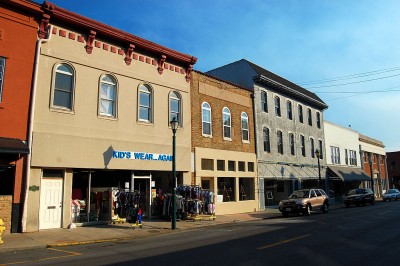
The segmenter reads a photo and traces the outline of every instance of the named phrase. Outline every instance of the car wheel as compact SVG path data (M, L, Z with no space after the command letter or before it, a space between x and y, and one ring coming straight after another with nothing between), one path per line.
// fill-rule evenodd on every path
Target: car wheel
M288 217L288 213L286 212L282 212L283 217Z
M329 205L326 203L325 202L322 208L322 212L324 213L327 213L329 210Z
M304 215L309 216L311 213L311 209L309 205L308 206L307 204L306 209L303 213Z
M395 199L397 202L398 198L397 195Z

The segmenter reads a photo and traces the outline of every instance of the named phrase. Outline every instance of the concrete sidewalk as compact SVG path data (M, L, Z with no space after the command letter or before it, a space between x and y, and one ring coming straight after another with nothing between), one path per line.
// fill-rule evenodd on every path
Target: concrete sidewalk
M148 220L143 221L142 228L137 228L133 229L132 224L128 223L114 224L108 224L80 227L73 229L52 229L29 233L25 233L7 234L3 236L4 243L0 245L0 253L5 252L28 249L77 245L125 240L132 239L138 239L155 235L172 233L201 228L207 226L265 219L277 217L282 217L276 206L266 208L266 210L258 212L234 214L230 215L217 215L215 220L210 220L204 219L200 221L183 220L176 223L176 230L171 230L171 222L164 220ZM330 209L343 208L344 204L331 204Z

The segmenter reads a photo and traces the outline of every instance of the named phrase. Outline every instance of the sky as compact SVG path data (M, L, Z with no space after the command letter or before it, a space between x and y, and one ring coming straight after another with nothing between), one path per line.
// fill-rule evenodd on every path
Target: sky
M400 151L400 139L396 132L400 132L400 19L398 13L400 9L400 1L396 0L214 0L112 0L52 0L51 2L58 6L183 53L192 55L199 58L193 69L204 72L244 58L268 70L317 94L329 107L324 113L324 119L344 127L350 127L362 134L383 142L387 151Z

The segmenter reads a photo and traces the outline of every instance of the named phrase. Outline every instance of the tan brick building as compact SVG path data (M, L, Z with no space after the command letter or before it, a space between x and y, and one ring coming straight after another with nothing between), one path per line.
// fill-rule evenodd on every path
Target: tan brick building
M258 200L258 190L254 133L252 95L251 91L209 76L196 71L192 73L191 92L192 155L192 184L198 185L215 193L217 214L224 214L254 211L259 209Z

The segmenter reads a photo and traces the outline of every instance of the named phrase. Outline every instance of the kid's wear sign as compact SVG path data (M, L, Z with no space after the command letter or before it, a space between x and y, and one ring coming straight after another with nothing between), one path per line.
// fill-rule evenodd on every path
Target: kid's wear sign
M141 160L146 160L165 161L172 161L173 156L172 155L164 154L148 153L142 152L122 151L113 151L113 155L112 158L118 159L122 159Z

